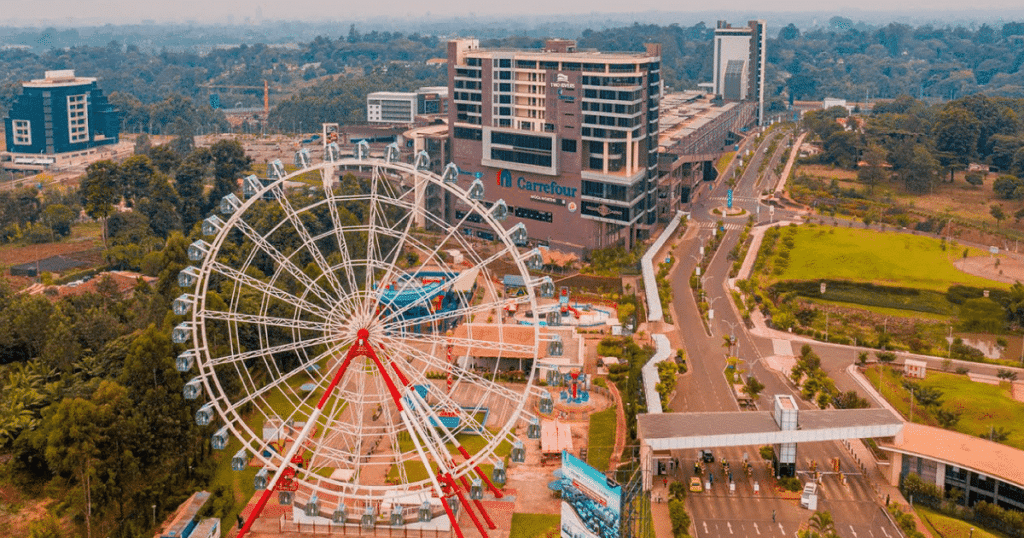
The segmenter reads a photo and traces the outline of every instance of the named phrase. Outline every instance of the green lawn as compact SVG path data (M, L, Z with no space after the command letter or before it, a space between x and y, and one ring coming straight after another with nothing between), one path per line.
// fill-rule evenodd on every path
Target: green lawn
M720 175L725 173L726 169L732 161L735 156L736 152L734 151L730 151L721 155L717 162L715 166L718 171Z
M967 376L941 372L929 371L925 380L917 380L921 387L935 388L943 392L941 408L960 410L962 414L960 420L952 429L973 436L980 436L989 432L992 427L1005 429L1010 434L1004 444L1024 450L1024 432L1019 426L1019 417L1024 415L1024 403L1013 400L1008 387L970 381ZM881 393L905 418L910 414L910 394L901 384L902 377L898 377L893 370L886 368ZM932 410L915 404L913 422L938 426L938 421L934 418ZM875 388L879 387L877 367L867 369L867 377Z
M776 280L799 280L842 279L933 290L944 292L953 284L1005 289L1008 285L963 273L954 267L952 262L963 253L963 246L941 250L939 239L902 233L870 231L862 229L825 226L797 226L787 268ZM981 250L971 248L971 255L984 255Z
M549 536L554 537L559 535L560 515L552 514L514 513L511 522L511 529L509 538L539 538Z
M616 416L617 408L613 407L591 415L589 422L588 455L588 463L596 469L602 472L607 472L614 447L617 424Z
M972 523L952 518L924 507L915 507L918 514L928 527L933 537L950 538L1007 538L1005 534L985 530ZM971 530L973 527L973 535Z

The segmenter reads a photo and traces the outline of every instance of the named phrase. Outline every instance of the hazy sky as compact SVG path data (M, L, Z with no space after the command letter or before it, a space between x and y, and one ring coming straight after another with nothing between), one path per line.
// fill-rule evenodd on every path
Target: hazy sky
M485 1L455 0L428 1L416 0L389 0L378 2L347 0L158 0L0 0L0 25L21 25L46 21L63 26L90 25L100 23L134 23L146 20L159 22L238 23L271 20L350 20L391 15L405 19L425 16L525 14L566 14L582 12L629 13L652 11L687 12L735 11L752 12L825 12L857 20L857 15L866 11L898 11L920 15L944 11L971 12L1010 10L1020 14L1022 0L906 0L895 2L891 0L838 0L826 3L819 0L720 0L716 2L649 0L591 0L587 2L560 2L548 0Z

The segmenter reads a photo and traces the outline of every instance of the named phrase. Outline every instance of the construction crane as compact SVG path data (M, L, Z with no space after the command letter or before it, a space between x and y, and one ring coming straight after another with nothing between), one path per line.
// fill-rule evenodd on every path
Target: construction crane
M208 83L200 85L201 87L208 88L237 89L263 89L263 115L265 120L269 114L269 84L267 80L263 80L263 87L258 86L219 84Z

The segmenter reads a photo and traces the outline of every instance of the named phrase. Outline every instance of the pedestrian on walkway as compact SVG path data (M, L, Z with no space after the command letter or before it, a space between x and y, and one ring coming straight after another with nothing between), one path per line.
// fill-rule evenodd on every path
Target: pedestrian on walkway
M776 512L777 511L773 510L772 514L772 518L773 524L776 520Z
M887 494L886 499L886 507L888 507L890 503L890 496L891 495Z

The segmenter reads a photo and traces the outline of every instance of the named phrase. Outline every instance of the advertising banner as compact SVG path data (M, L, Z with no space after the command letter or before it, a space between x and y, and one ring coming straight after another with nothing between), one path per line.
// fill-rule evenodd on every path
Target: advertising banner
M621 504L622 488L603 474L568 452L562 451L562 471L561 490L562 494L561 517L561 538L620 538Z

